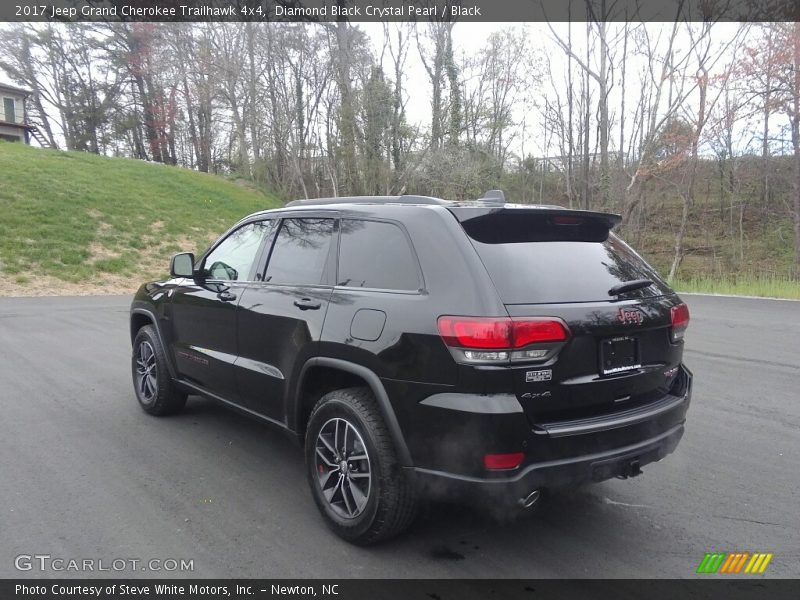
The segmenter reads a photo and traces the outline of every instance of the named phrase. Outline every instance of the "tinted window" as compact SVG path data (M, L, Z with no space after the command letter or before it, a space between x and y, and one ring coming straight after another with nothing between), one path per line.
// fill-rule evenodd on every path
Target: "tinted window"
M333 229L333 219L287 219L283 221L272 251L264 280L271 283L312 285L321 283L329 251Z
M402 290L418 290L420 286L416 261L404 232L398 226L389 223L355 220L342 220L341 224L339 264L337 284L341 286Z
M609 289L619 283L636 279L649 279L655 281L655 285L625 294L626 298L645 297L663 294L667 289L657 273L623 242L611 235L606 242L558 241L489 244L472 240L504 303L509 304L578 302L610 300Z
M204 268L207 278L217 280L248 280L262 242L269 234L274 225L274 221L261 221L245 225L234 231L217 246L207 257L204 264Z

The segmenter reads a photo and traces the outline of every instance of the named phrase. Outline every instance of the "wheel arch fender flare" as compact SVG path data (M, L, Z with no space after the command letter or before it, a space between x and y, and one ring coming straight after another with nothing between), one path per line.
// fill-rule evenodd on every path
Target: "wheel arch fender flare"
M300 372L293 410L295 425L299 424L302 405L300 395L307 371L312 367L317 366L327 367L340 370L359 377L364 380L372 392L383 417L396 448L401 466L413 466L413 462L407 445L395 413L387 393L379 377L370 369L361 365L340 359L324 357L315 357L308 360L303 366Z
M149 308L138 306L131 307L131 317L134 315L142 315L148 317L150 323L154 326L155 330L165 354L167 364L170 374L173 379L177 378L175 366L169 349L165 343L158 318L154 312ZM135 339L136 333L131 326L131 343ZM131 325L133 320L131 318Z

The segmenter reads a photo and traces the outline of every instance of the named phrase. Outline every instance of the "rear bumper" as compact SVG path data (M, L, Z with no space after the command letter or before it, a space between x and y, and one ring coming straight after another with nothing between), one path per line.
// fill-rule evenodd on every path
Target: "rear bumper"
M524 450L527 459L517 469L505 471L464 472L459 468L464 462L452 469L423 466L413 468L422 489L430 495L506 502L514 502L536 489L566 487L638 474L639 468L662 459L675 450L684 432L685 416L691 400L692 374L681 365L682 384L674 392L644 406L599 417L548 423L531 426L521 412L498 413L498 401L486 407L490 414L471 414L470 442L461 445L460 457L469 456L469 462L475 464L483 453ZM440 443L442 457L452 456L453 440L445 438ZM474 448L474 441L484 441L480 448Z
M510 476L490 479L466 476L421 468L414 469L422 489L430 495L440 497L459 497L496 502L513 502L538 489L564 487L602 481L613 477L630 475L643 466L660 460L675 450L684 432L684 427L682 423L656 437L640 443L604 452L572 458L530 464Z

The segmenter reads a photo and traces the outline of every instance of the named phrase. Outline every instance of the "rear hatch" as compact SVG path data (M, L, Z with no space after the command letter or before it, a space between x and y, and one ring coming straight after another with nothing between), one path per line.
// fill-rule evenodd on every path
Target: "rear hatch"
M498 207L455 207L451 209L470 238L512 320L530 317L558 317L566 324L569 337L542 361L511 362L507 368L515 393L533 424L578 419L633 409L664 397L675 384L682 353L682 326L672 327L680 300L652 268L624 242L609 232L619 221L618 215L542 207L530 208L505 205Z

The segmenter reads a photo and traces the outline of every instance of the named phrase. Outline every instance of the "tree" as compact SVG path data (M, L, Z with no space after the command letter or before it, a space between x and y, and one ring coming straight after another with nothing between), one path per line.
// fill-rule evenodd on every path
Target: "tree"
M392 166L395 172L395 177L404 170L409 145L405 109L407 101L404 89L404 80L403 75L408 55L409 43L411 34L409 24L404 23L394 24L392 32L389 23L384 23L384 47L388 49L392 63L393 84L392 93L392 112L390 140Z
M386 80L383 72L380 66L375 65L371 67L371 74L364 91L363 103L364 107L364 143L365 153L364 160L366 193L376 195L385 194L389 185L387 163L386 158L389 152L387 141L391 128L392 120L392 91Z
M430 149L436 151L442 144L444 137L446 113L443 96L444 80L445 71L448 67L448 47L450 51L450 61L452 61L452 31L455 23L447 21L432 21L427 24L427 35L432 47L426 50L425 45L421 43L416 29L419 54L422 63L431 83L432 97L430 137Z
M600 0L598 6L591 0L584 0L589 18L587 22L587 55L584 59L572 50L571 38L565 42L548 22L553 38L570 59L570 66L573 59L584 72L586 77L584 90L587 98L589 93L589 78L593 79L598 87L598 116L597 125L600 153L600 184L603 206L607 208L610 204L609 142L610 134L609 107L609 94L613 85L613 74L611 50L607 31L608 23L614 16L607 0ZM584 178L588 183L588 138L589 102L586 101L586 121L584 126L587 137L584 142ZM592 65L591 60L590 41L593 33L596 38L598 46L598 66ZM584 206L588 207L588 192L585 192Z
M340 107L338 128L340 137L339 152L344 170L344 176L343 181L348 193L356 195L360 194L363 188L362 181L358 167L356 149L357 132L356 113L354 103L354 96L351 84L351 67L357 35L356 30L343 20L336 22L335 31L335 53L336 79L340 97Z
M800 279L800 22L783 25L792 52L791 59L791 73L786 79L786 87L789 93L785 105L791 124L791 136L794 155L793 159L793 210L795 247L794 262L795 278Z
M525 92L539 82L540 76L536 69L534 57L530 48L527 33L524 27L491 33L488 37L485 44L473 57L465 59L462 88L463 92L464 125L467 144L474 148L482 148L496 158L501 167L508 159L510 145L518 134L515 115L525 97Z

